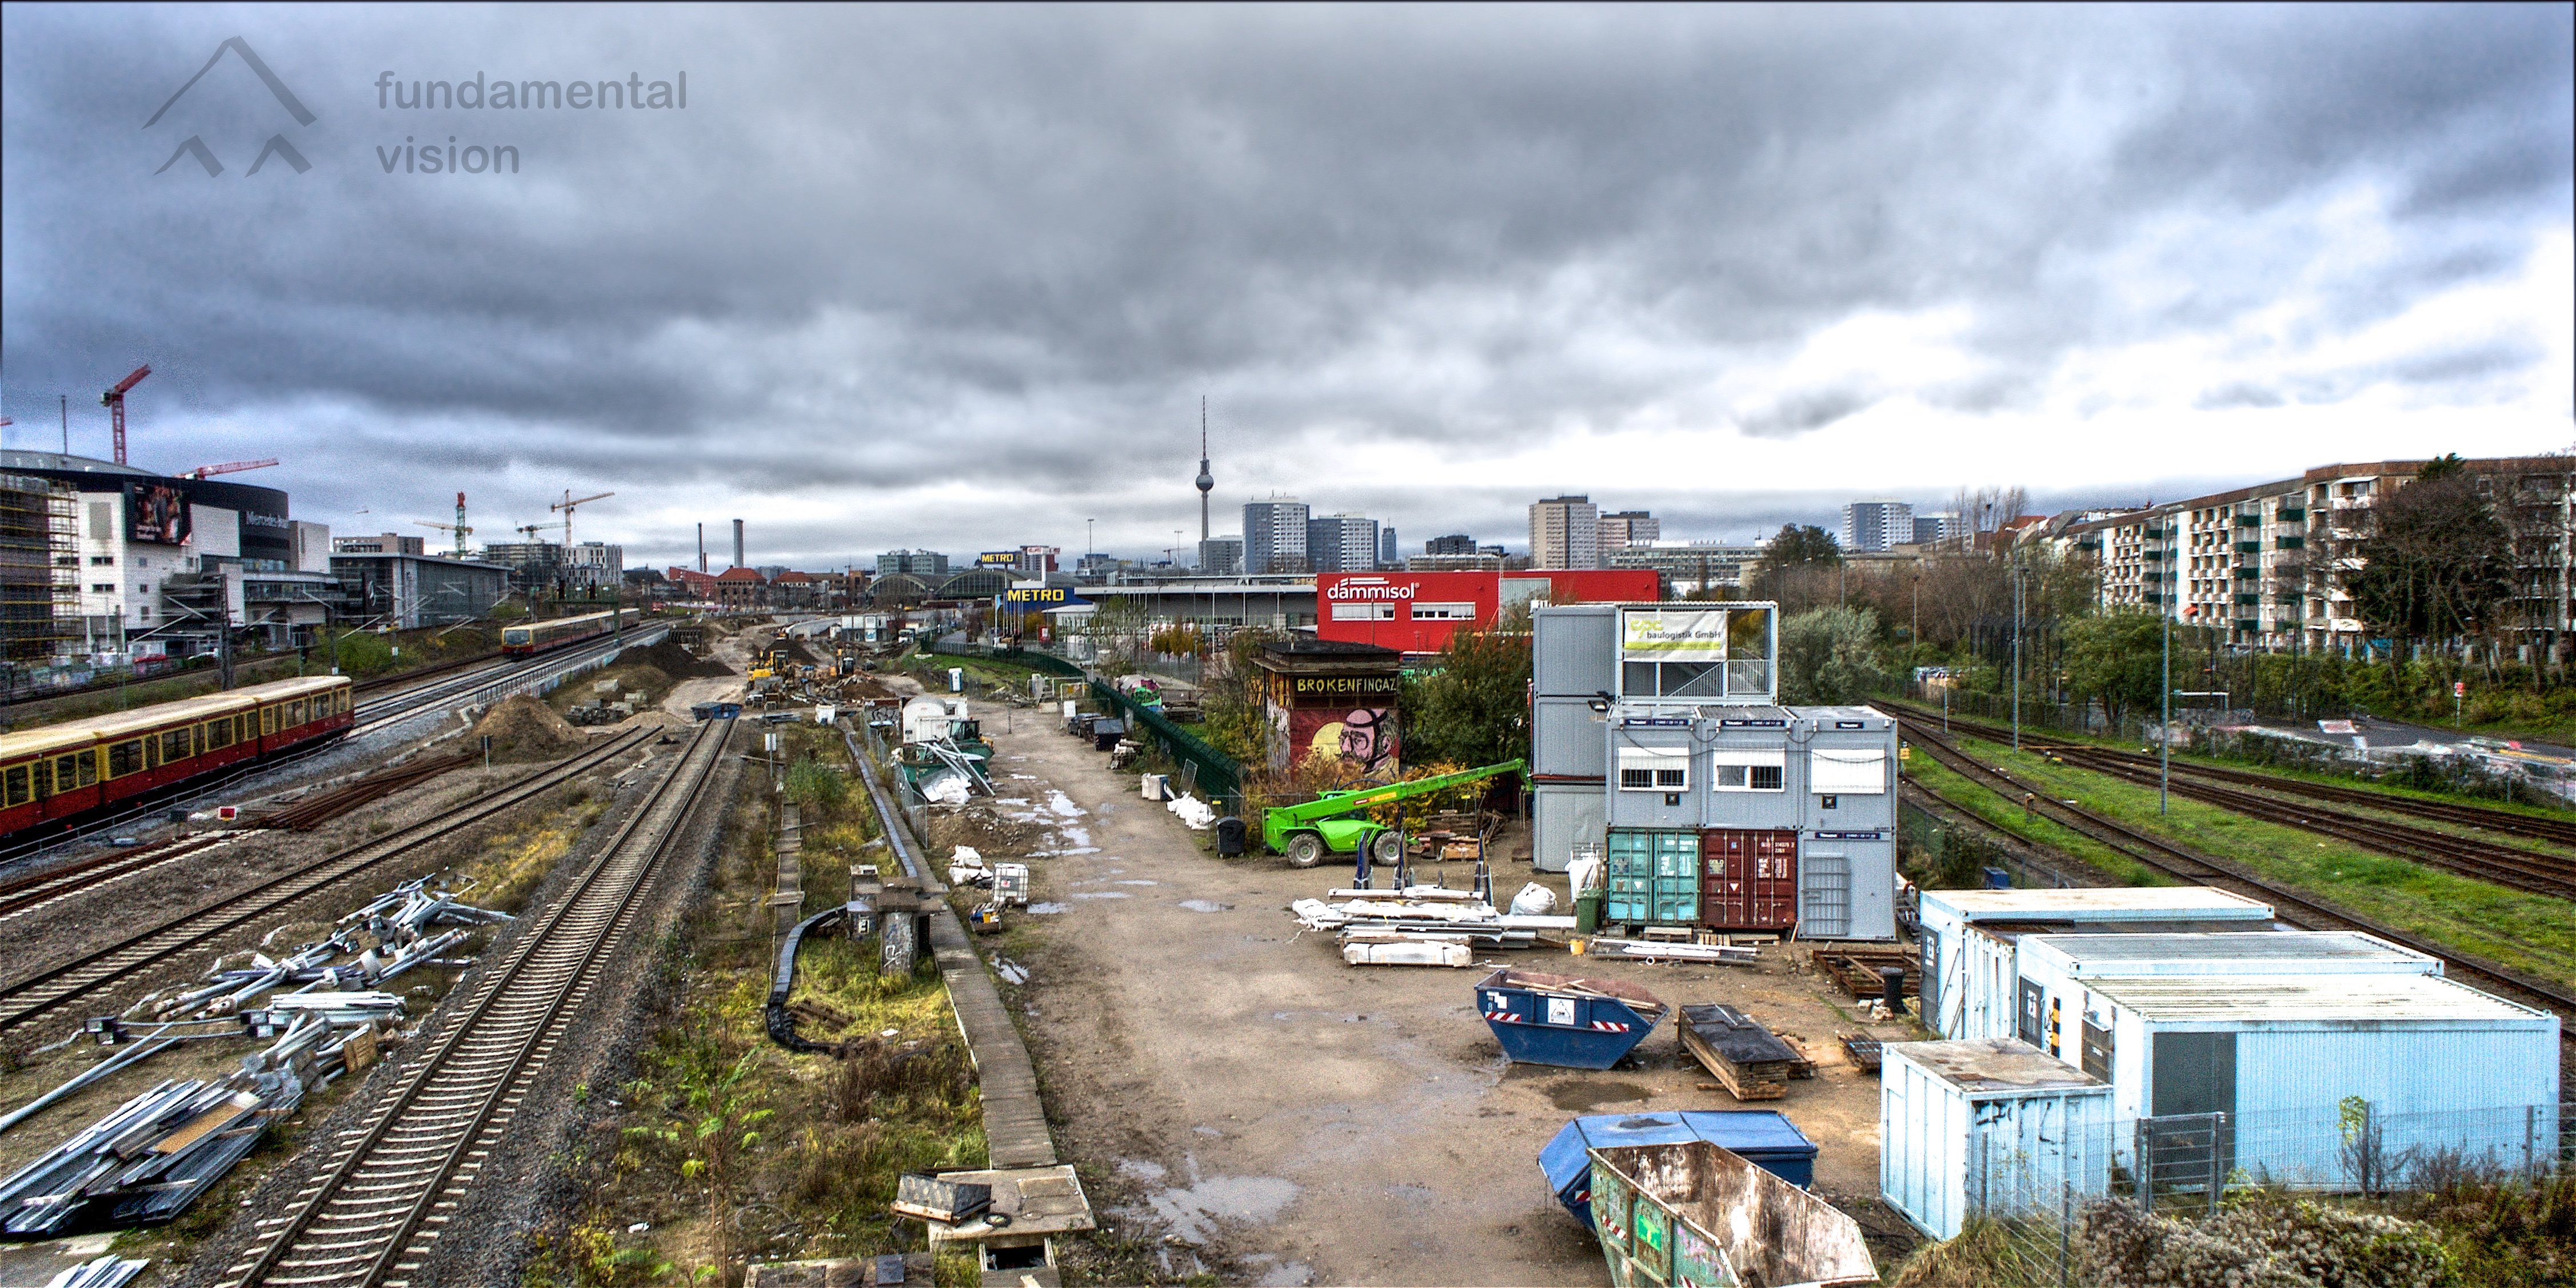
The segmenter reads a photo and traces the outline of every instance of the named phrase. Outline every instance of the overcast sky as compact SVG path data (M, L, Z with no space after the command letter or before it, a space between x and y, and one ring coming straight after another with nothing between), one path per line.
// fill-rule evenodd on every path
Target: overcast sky
M1963 486L2025 484L2044 505L2161 499L2342 460L2563 451L2576 441L2570 7L2079 9L1091 9L64 7L0 8L0 402L11 447L55 447L64 392L75 452L108 454L99 391L144 361L155 370L130 401L132 458L162 470L271 455L297 515L361 533L445 518L465 490L481 540L539 521L562 492L618 494L581 511L574 535L623 541L630 567L692 559L695 522L725 565L733 517L750 521L752 562L836 567L900 544L960 554L1028 541L1137 554L1195 540L1198 400L1209 398L1219 534L1238 531L1241 502L1276 492L1395 523L1409 548L1446 531L1522 545L1529 500L1568 491L1665 516L1667 537L1742 537L1879 493L1935 504ZM672 107L492 107L497 81L666 85ZM413 145L515 147L518 173L425 174ZM400 107L416 81L478 82L485 107Z

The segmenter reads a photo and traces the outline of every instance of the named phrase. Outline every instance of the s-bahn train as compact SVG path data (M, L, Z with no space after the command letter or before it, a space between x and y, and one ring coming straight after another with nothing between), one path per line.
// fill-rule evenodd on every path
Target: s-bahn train
M0 834L16 834L112 805L163 787L344 735L354 724L352 686L347 677L310 677L270 683L0 736Z
M501 652L507 655L524 656L548 651L615 632L622 625L622 610L503 627Z

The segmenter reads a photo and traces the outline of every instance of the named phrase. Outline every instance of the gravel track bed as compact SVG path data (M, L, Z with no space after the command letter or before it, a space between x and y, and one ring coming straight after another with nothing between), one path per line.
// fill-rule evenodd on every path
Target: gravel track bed
M498 1150L488 1159L428 1263L407 1278L416 1287L515 1284L534 1250L530 1232L560 1228L584 1195L567 1164L592 1121L615 1112L606 1105L618 1081L632 1076L637 1052L650 1035L651 999L664 986L657 965L665 933L691 901L700 895L742 772L738 750L728 752L702 805L648 891L648 929L617 949L585 1011L550 1057ZM248 1246L255 1220L282 1212L324 1162L335 1133L362 1126L367 1108L395 1085L403 1063L397 1054L318 1119L294 1124L295 1154L263 1177L226 1228L200 1245L183 1271L173 1266L170 1282L195 1288L215 1284ZM662 765L686 745L676 738L669 747L655 747L654 775L626 773L634 758L617 761L620 783L612 804L523 905L523 911L540 910L556 898L638 808ZM469 997L481 977L468 970L406 1050L431 1044L455 1017L454 999ZM484 961L503 957L523 921L482 951ZM591 1087L590 1103L577 1106L575 1088Z

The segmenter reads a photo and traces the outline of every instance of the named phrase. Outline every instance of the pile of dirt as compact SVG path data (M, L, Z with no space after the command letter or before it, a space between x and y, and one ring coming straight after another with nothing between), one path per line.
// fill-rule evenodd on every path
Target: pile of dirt
M699 657L674 640L666 639L647 648L625 650L619 656L620 663L638 663L652 667L672 679L729 677L737 674L732 668L717 660Z
M528 763L560 759L588 745L588 737L535 697L523 694L506 700L490 709L473 729L477 741L470 745L479 749L481 736L492 738L492 758L495 763Z

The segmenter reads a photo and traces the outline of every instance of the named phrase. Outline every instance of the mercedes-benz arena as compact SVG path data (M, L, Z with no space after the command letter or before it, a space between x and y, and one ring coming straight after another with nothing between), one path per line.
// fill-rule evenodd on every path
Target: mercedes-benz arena
M1592 602L1654 602L1660 597L1660 575L1652 569L1613 570L1324 573L1316 575L1317 635L1322 639L1374 645L1412 654L1438 653L1459 627L1490 627L1505 606L1533 601L1561 605Z

